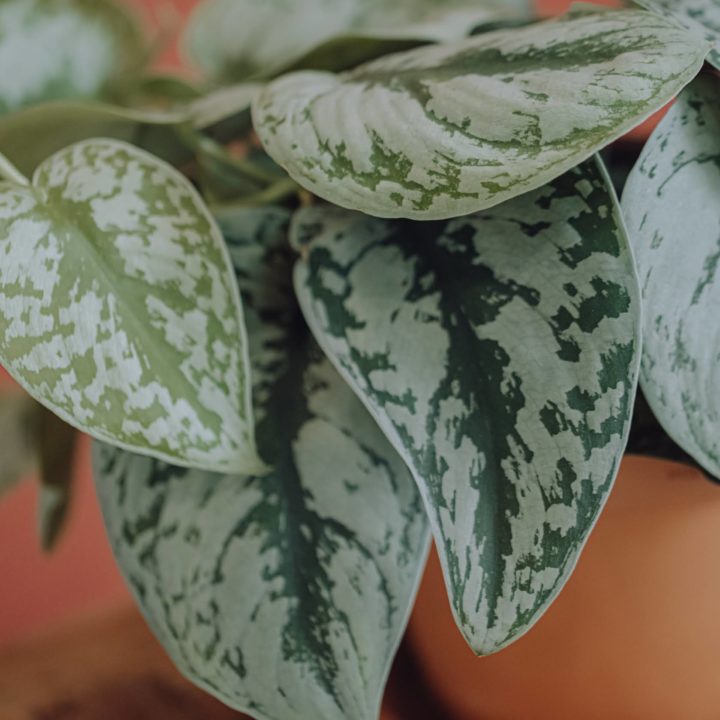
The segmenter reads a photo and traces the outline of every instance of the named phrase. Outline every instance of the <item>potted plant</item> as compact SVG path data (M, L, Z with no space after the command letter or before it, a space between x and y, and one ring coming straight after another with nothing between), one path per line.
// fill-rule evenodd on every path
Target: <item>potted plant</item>
M645 451L684 452L710 476L718 476L714 336L702 330L715 300L717 163L716 5L652 1L619 10L581 4L559 19L536 22L525 2L266 2L207 0L199 5L185 32L185 46L200 74L197 83L143 72L149 53L135 22L110 2L7 0L0 4L0 62L13 70L0 85L0 318L0 361L33 399L67 424L94 437L97 489L116 558L149 624L184 675L226 703L261 720L376 718L391 661L403 634L433 536L457 631L476 655L496 654L526 633L553 602L569 578L610 493L629 437L639 380L652 413L637 413L637 441ZM599 153L681 94L647 144L620 201ZM17 59L32 45L32 63Z

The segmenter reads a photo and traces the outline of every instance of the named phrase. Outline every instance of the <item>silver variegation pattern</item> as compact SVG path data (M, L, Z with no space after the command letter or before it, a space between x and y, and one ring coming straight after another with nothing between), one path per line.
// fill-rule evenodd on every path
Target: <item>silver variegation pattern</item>
M34 397L67 422L97 438L180 464L222 471L258 471L262 466L255 453L243 316L232 267L221 233L191 184L175 169L133 146L110 140L91 140L65 148L38 166L31 186L0 184L0 358L8 371Z
M460 42L426 47L386 57L341 75L309 71L287 75L269 84L255 101L252 117L267 152L302 186L332 203L380 217L402 217L427 220L454 217L480 210L539 187L581 162L659 109L699 71L708 48L672 21L646 11L597 11L520 28L486 33Z
M143 54L141 35L136 24L122 5L111 0L1 0L0 8L0 113L46 100L61 98L96 97L108 90L110 84L125 72L142 62Z
M296 266L296 290L305 315L320 344L361 398L413 472L429 512L456 620L475 653L488 654L505 646L531 628L565 583L610 491L626 441L638 375L640 318L639 293L632 259L612 189L601 167L591 160L543 187L485 212L444 222L384 221L338 209L314 208L301 211L295 220L291 237L305 259Z
M690 30L697 34L698 39L711 42L713 47L706 59L717 68L720 68L720 0L633 0L639 5L649 10L661 13L677 20Z
M684 91L648 141L626 185L622 203L639 270L644 302L644 342L641 381L645 397L667 433L713 476L720 477L720 324L716 321L720 298L720 89L716 76L700 76Z
M97 444L94 452L97 486L114 552L150 624L179 668L193 681L231 706L262 720L373 720L378 717L380 700L388 669L406 622L426 553L428 526L422 503L408 470L353 393L319 351L306 328L293 297L290 274L291 258L286 240L287 213L277 208L233 211L221 220L238 273L250 333L259 451L273 471L265 477L220 475L180 469Z

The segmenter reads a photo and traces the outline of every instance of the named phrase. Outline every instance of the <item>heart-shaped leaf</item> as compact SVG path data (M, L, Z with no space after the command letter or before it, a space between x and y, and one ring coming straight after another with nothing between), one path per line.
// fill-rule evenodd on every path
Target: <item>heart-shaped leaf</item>
M454 44L426 47L378 60L341 76L310 71L286 76L270 84L256 100L253 111L256 128L268 153L308 190L336 204L377 216L440 219L478 211L542 185L585 159L660 108L698 72L707 50L674 22L644 11L600 11L573 15L566 19L488 33Z
M720 2L716 0L632 0L640 6L676 19L688 29L695 33L701 41L708 41L712 43L713 47L706 59L717 68L720 68Z
M223 476L197 471L185 471L108 447L96 446L97 487L116 557L152 627L180 669L195 682L230 705L263 720L375 720L389 664L404 628L427 547L427 520L410 474L370 417L312 341L293 298L286 240L287 214L274 208L235 211L224 224L247 310L258 417L258 442L261 455L274 469L266 478Z
M77 101L56 101L30 107L0 117L0 150L23 174L30 175L42 161L71 144L93 138L111 138L134 144L175 165L179 165L191 159L191 152L176 131L178 126L190 120L190 109L173 112L138 111L107 104Z
M244 323L232 267L220 231L190 183L170 166L129 145L112 140L91 140L60 151L37 167L32 187L0 184L0 359L17 381L39 401L69 423L99 439L177 463L215 470L254 472L260 467L254 448Z
M343 69L357 63L422 42L454 40L466 36L476 25L512 14L529 14L529 0L382 0L207 0L198 6L188 25L184 39L184 47L192 61L214 77L231 81L243 80L249 77L270 77L288 66L316 67L320 56L331 63L327 69Z
M650 138L626 185L622 204L633 244L642 286L644 305L644 344L641 380L644 393L655 414L669 435L715 477L720 477L720 329L716 320L720 291L720 131L720 88L716 77L702 75L686 89Z
M4 0L0 5L0 113L45 100L63 98L96 97L107 91L111 84L140 64L144 58L143 43L137 25L122 6L110 0Z
M474 651L482 655L500 649L529 629L558 593L571 572L612 485L627 436L638 373L640 308L633 262L611 188L600 166L590 161L544 187L480 214L441 223L384 221L337 209L306 209L297 216L291 236L306 258L296 269L296 289L304 314L321 346L352 385L411 469L428 507L457 623Z

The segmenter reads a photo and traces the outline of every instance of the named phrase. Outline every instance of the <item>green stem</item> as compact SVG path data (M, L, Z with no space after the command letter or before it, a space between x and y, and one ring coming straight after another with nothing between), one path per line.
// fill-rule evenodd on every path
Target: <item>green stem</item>
M213 209L220 211L224 211L251 206L262 206L277 203L298 192L299 186L291 178L284 178L263 191L243 197L242 199L228 203L219 203L212 205Z
M30 182L27 177L20 172L4 155L0 154L0 177L12 183L24 186L30 186Z
M258 183L264 186L269 186L284 176L263 169L249 159L230 155L221 144L199 132L189 125L184 125L177 129L183 141L197 154L201 153L230 168L252 182Z

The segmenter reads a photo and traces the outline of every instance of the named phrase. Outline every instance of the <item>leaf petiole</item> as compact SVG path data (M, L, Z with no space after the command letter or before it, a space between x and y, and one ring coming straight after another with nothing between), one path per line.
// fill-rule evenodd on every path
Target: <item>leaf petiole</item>
M0 177L12 183L24 186L30 186L30 182L28 178L19 171L4 155L0 154Z

